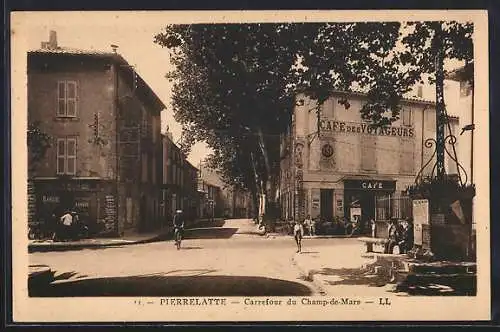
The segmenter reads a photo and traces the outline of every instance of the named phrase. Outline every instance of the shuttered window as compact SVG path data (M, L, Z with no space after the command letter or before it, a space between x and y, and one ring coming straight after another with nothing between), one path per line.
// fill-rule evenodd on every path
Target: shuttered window
M77 117L77 83L74 81L58 81L57 96L57 116L62 117Z
M57 138L57 174L76 175L76 165L77 151L76 138Z

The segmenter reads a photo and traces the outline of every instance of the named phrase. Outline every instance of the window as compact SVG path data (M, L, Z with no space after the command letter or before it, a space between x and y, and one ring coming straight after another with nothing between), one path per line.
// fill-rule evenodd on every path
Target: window
M77 85L75 81L58 81L58 97L57 116L62 117L76 117L77 109Z
M62 174L75 175L76 171L76 138L58 138L57 141L57 174Z
M403 125L406 126L411 126L412 124L412 113L411 109L403 109L402 111Z

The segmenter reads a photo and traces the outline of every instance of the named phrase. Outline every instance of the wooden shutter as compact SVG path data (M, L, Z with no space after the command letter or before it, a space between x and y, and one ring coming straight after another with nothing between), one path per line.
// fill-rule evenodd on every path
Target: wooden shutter
M65 139L57 139L57 174L64 174L65 172L66 149L66 143Z
M72 81L68 81L66 85L66 116L72 117L76 117L77 108L77 86L76 82Z
M69 138L67 139L66 150L67 166L66 173L69 174L74 175L76 172L76 149L77 151L76 143L76 139L74 138Z
M57 93L57 116L66 116L66 85L64 81L60 81L58 82Z

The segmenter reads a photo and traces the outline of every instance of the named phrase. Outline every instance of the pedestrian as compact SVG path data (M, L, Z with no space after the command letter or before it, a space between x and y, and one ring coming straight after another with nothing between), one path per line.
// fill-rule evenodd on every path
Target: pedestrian
M392 253L395 246L398 245L400 238L400 229L398 226L398 220L395 218L391 220L388 230L388 242L386 243L385 252L386 254L390 254Z
M297 246L297 253L300 253L301 251L301 241L304 235L304 229L302 224L298 221L296 221L294 227L294 236Z
M315 234L315 223L311 218L308 214L305 220L305 226L307 227L309 236L314 236Z
M374 219L372 217L370 220L371 232L372 238L375 238L376 236L376 223Z
M63 240L66 240L71 237L71 233L72 229L71 229L73 222L73 217L70 211L66 210L64 214L62 215L60 219L62 228L62 236Z

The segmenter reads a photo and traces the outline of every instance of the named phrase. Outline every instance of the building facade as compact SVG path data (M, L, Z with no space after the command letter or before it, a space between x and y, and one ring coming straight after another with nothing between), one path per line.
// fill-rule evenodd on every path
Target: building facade
M37 125L39 130L50 137L50 145L42 160L29 167L30 192L34 201L29 215L33 221L47 222L53 214L59 215L66 209L76 210L94 232L119 235L129 230L149 230L158 226L160 197L161 165L160 113L165 106L125 59L114 51L106 52L69 49L58 46L56 32L51 32L49 42L42 42L42 49L28 52L28 123Z
M164 223L170 223L176 210L183 210L188 221L192 221L198 218L198 210L199 200L197 190L197 185L198 171L193 165L188 162L180 149L173 141L172 134L168 132L162 135L163 149L163 174L162 191L163 213Z
M239 189L228 185L224 183L217 171L209 167L204 163L200 163L199 168L199 175L201 180L199 188L201 188L210 186L219 188L220 192L219 202L217 208L218 213L222 216L229 218L249 218L253 210L253 204L250 193L246 190Z
M401 118L388 127L374 128L361 119L360 110L367 97L361 93L353 93L348 96L349 110L337 102L346 95L339 92L322 105L319 122L314 108L317 103L302 96L297 97L298 102L289 127L282 137L281 150L280 199L282 218L304 219L307 215L325 221L332 221L335 217L352 219L357 215L363 220L387 220L391 217L406 217L409 212L408 208L409 200L405 199L406 188L414 183L416 175L423 169L423 174L429 174L434 163L430 162L428 166L424 167L434 151L425 147L426 139L435 138L436 125L435 103L416 98L403 100ZM446 165L448 174L456 173L456 166L448 161ZM449 117L450 126L454 132L458 122L457 118Z

